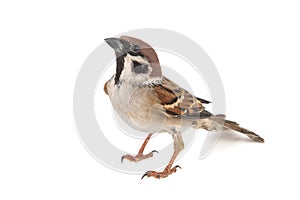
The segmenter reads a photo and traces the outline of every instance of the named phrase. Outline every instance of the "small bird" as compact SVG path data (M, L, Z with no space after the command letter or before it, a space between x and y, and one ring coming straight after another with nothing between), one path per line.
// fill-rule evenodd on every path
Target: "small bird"
M137 130L149 133L136 156L124 155L121 160L125 159L136 162L152 157L156 150L144 155L144 149L153 134L156 133L167 132L173 137L174 152L167 166L161 172L151 171L147 171L142 177L164 178L175 172L180 166L172 166L178 154L184 149L184 144L181 134L188 128L212 130L217 130L220 125L229 130L240 132L257 142L263 143L264 139L250 130L240 127L238 123L231 121L225 119L225 115L214 115L205 109L204 104L208 104L212 102L194 96L174 82L163 76L158 57L155 51L150 45L139 39L127 36L122 36L119 38L109 38L105 39L109 46L113 48L116 56L116 73L104 84L104 91L109 97L112 105L114 109L123 120L130 126Z

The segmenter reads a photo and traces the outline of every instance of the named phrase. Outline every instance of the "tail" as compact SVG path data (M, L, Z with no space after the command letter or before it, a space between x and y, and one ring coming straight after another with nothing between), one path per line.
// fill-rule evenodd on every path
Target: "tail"
M244 134L250 138L254 141L262 143L264 143L264 139L255 133L249 130L239 126L239 124L233 121L228 120L224 120L225 116L223 115L216 115L212 118L215 120L212 120L216 122L221 121L219 122L224 123L224 127L228 129L230 129Z

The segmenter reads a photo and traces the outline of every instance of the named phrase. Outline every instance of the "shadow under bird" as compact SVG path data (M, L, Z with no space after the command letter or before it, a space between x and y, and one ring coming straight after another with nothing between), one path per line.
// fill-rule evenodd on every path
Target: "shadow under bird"
M194 96L171 80L163 76L162 72L156 52L150 45L139 39L127 36L122 36L119 38L109 38L105 39L109 46L113 48L116 56L116 73L105 83L104 88L105 93L109 96L111 103L114 109L123 120L130 126L137 130L149 133L136 156L124 155L121 160L125 159L135 162L152 157L156 150L146 154L143 153L146 145L154 133L168 132L172 137L174 145L174 152L167 166L161 172L151 171L147 171L141 178L147 177L164 178L175 172L179 166L172 166L178 154L184 149L184 143L181 135L186 129L191 128L198 129L215 130L221 127L242 133L257 142L263 143L264 139L250 130L240 127L238 123L231 121L225 119L225 115L214 115L205 109L204 104L208 104L211 102Z

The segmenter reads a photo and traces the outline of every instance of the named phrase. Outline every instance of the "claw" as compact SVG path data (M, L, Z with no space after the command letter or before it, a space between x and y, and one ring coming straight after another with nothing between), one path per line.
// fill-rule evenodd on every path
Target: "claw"
M125 156L124 154L121 158L121 163L123 163L123 158L124 160Z
M177 165L173 168L178 168L183 169L178 165Z
M160 153L156 150L153 150L152 153Z
M146 173L141 177L141 181L145 176L148 176L148 172L144 172Z

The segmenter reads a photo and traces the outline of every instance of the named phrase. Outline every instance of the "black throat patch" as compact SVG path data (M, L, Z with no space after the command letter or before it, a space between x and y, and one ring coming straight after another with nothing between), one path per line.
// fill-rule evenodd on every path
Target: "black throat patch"
M117 56L116 61L116 66L117 64L116 70L115 81L115 85L118 85L120 81L120 76L124 68L125 56L124 54L120 56Z

